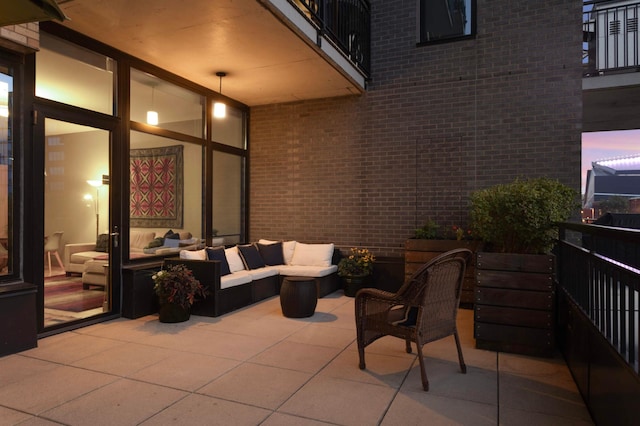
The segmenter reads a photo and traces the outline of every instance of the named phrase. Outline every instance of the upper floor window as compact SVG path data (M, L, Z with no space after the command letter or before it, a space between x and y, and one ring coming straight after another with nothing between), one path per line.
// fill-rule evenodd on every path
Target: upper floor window
M471 36L475 34L475 0L419 0L419 42L423 43L448 40Z

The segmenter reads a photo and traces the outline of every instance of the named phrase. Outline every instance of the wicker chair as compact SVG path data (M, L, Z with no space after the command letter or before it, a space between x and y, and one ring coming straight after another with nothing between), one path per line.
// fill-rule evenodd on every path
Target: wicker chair
M406 353L411 353L411 341L416 344L420 364L422 384L425 391L430 389L424 366L422 345L452 335L455 339L461 371L466 374L466 367L461 349L456 322L457 313L466 264L470 261L472 253L466 249L455 249L438 256L419 268L407 282L395 293L369 288L362 289L356 294L355 309L360 370L365 368L364 348L381 337L389 335L406 340Z

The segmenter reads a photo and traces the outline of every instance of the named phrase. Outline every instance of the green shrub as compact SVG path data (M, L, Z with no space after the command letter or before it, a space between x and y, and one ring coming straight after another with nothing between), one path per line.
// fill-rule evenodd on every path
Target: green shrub
M557 222L565 221L579 208L577 192L569 187L555 180L546 177L526 180L516 180L512 183L499 185L475 192L471 198L471 217L474 234L490 246L492 251L510 253L542 254L550 251L558 237Z

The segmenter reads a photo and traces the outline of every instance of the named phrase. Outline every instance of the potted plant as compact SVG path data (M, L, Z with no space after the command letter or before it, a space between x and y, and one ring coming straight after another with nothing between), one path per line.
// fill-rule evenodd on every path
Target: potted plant
M426 262L445 252L459 248L467 248L475 254L481 247L482 241L476 239L471 229L456 225L442 227L431 219L427 219L422 227L415 229L413 238L405 240L405 281ZM475 274L474 260L465 269L465 276L461 293L460 306L464 308L472 308L474 300Z
M197 297L206 297L204 288L200 282L195 278L191 270L184 265L180 264L175 264L161 270L152 276L154 283L154 290L159 299L159 321L167 323L172 323L186 321L190 318L190 309Z
M558 236L557 223L567 220L578 208L576 191L556 180L548 178L518 179L510 183L498 185L475 192L471 198L471 216L474 233L484 241L483 251L478 252L476 262L475 336L477 348L536 355L552 356L553 350L555 257L550 253Z
M374 256L367 248L351 248L348 256L342 258L338 264L338 274L343 280L345 296L354 297L357 291L361 288L366 286L368 278L372 273L375 260Z

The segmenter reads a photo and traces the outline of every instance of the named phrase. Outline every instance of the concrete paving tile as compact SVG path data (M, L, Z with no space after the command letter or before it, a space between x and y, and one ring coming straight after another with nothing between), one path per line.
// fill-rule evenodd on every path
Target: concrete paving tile
M498 409L497 405L486 404L453 398L444 397L427 392L402 392L398 394L392 403L380 426L392 426L401 425L405 426L444 425L470 425L477 426L497 424Z
M276 412L271 414L265 421L261 423L261 426L322 426L331 425L331 423L322 422L320 421L297 416L290 415Z
M213 398L203 395L191 394L140 424L145 426L174 424L178 425L201 426L257 426L272 412L261 408L249 406L230 401Z
M36 376L59 367L59 364L22 355L26 352L20 354L10 355L4 357L0 357L0 384L4 386Z
M119 379L117 381L43 413L45 417L70 425L134 425L143 421L188 395L186 392L146 383L125 379Z
M0 405L33 414L39 414L43 412L115 381L117 377L101 373L65 366L58 366L57 368L43 372L37 375L32 375L22 380L0 387Z
M249 363L247 362L230 371L202 388L197 392L215 397L270 409L276 409L306 383L312 376L308 373L304 373L287 369Z
M37 348L31 349L22 353L23 355L59 363L64 363L69 364L92 355L100 353L107 350L123 346L123 342L110 339L71 332L67 332L68 335L63 338L58 337L58 335L45 338L39 340Z
M467 374L462 374L458 362L444 361L425 357L425 366L427 377L429 381L429 394L492 405L496 405L498 401L498 384L495 370L487 370L467 365ZM423 389L421 380L419 363L416 359L406 381L402 385L402 391L408 391L419 392Z
M412 358L373 354L366 354L366 358L367 368L362 371L359 367L359 359L357 351L350 348L342 352L323 369L320 371L319 375L332 377L389 387L396 389L402 384L411 368L413 362Z
M195 391L223 374L239 365L240 361L232 360L225 358L214 357L206 355L183 352L175 352L170 356L132 374L129 378L187 391Z
M572 418L587 421L592 420L574 383L569 383L565 380L550 382L548 375L539 376L517 375L500 371L499 376L500 399L499 401L501 408L513 409L561 417Z
M172 355L171 351L166 349L133 343L106 350L100 353L86 357L71 364L73 366L120 376L128 376L138 371Z
M310 373L316 373L331 361L340 351L340 349L283 341L271 347L250 359L251 362L259 364L295 370Z
M356 335L354 331L341 328L330 327L318 324L309 324L288 336L285 340L293 342L309 344L320 346L334 347L342 349L355 341Z
M277 410L279 412L346 426L360 426L377 425L390 405L396 391L391 388L322 376L316 376L291 398Z
M17 425L17 424L33 417L32 415L0 406L0 425Z
M517 410L500 406L500 419L499 424L506 426L512 425L517 426L537 426L541 425L550 426L582 426L595 425L591 419L576 418L561 416L555 416L547 414L528 411Z
M223 332L281 340L295 332L306 326L304 323L293 321L281 316L266 316L261 318L245 317L233 317L215 324L201 324L202 328L206 330L221 331Z

